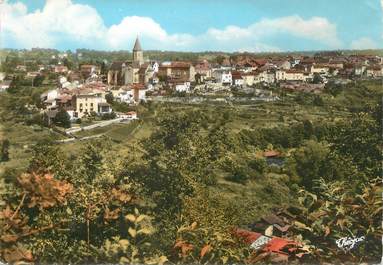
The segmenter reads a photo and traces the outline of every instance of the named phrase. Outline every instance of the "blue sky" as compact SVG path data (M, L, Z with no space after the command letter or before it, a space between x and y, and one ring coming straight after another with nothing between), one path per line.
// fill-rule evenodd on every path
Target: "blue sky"
M2 7L3 26L1 43L3 47L17 48L48 47L62 49L88 48L110 50L131 49L135 37L139 34L144 49L196 51L210 50L237 51L275 51L383 48L383 0L235 0L161 0L47 0L7 0Z

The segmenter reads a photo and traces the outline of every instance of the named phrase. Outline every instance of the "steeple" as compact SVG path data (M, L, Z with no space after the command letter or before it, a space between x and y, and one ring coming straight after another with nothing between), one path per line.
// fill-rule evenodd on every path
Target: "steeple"
M138 36L137 36L133 49L133 61L139 63L137 64L142 65L144 62L143 53L140 42Z
M133 51L142 51L141 45L139 40L138 36L137 36L134 46Z

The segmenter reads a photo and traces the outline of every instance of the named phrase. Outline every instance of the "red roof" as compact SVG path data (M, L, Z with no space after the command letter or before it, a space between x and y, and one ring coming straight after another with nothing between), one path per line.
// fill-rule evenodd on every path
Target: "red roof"
M250 231L238 228L234 230L233 233L235 235L238 237L243 239L245 243L250 244L252 243L259 238L262 234L260 233Z
M272 150L268 150L270 151L265 151L263 154L264 157L275 157L280 156L280 152Z
M131 85L131 89L141 89L139 90L145 89L145 84L141 83L136 83L138 84L133 84Z

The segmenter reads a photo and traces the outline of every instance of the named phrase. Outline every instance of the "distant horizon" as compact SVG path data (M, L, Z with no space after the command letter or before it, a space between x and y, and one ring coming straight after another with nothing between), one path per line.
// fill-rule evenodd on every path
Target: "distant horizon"
M218 3L214 0L196 1L185 1L169 0L160 2L152 0L128 0L124 1L114 0L105 1L97 0L4 0L1 5L1 47L11 47L20 49L36 47L52 47L59 50L73 50L80 46L86 49L111 51L116 50L130 50L136 37L140 37L143 48L147 50L198 52L205 51L221 51L226 53L241 52L276 52L330 50L383 49L383 0L362 0L358 1L340 0L305 1L295 0L282 1L276 0L241 0L237 1L223 0Z
M232 51L230 52L215 50L188 51L166 50L157 50L153 49L147 50L143 49L144 52L161 52L165 53L167 52L172 53L170 52L179 53L211 53L234 54L259 54L268 53L272 54L287 53L307 53L330 52L349 52L378 51L383 50L383 48L376 48L372 49L336 49L330 50L332 49L324 50L303 50L281 51L263 51L259 52L245 51ZM47 48L34 47L30 48L14 48L6 47L4 48L0 48L0 50L11 50L24 51L22 50L32 51L33 49L48 50L55 50L59 52L64 53L70 50L73 54L78 50L86 50L98 52L125 52L132 53L132 49L109 50L95 49L84 48L68 49Z

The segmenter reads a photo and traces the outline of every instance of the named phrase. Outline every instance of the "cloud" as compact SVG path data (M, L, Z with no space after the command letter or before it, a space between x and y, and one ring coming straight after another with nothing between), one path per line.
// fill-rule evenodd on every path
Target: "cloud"
M47 0L43 9L28 13L27 7L23 4L19 2L12 4L6 2L2 5L3 29L6 37L10 37L16 42L28 48L33 47L51 47L57 45L58 42L68 39L72 39L82 43L92 42L96 39L101 39L105 34L106 29L103 20L94 8L87 5L75 4L68 0Z
M101 49L130 49L135 37L139 35L145 49L172 50L187 50L191 51L204 50L245 51L280 51L284 49L269 39L282 35L287 36L296 41L306 40L314 41L327 48L340 48L342 44L337 35L336 25L332 24L326 18L316 17L304 19L296 15L272 19L263 19L246 27L240 27L233 25L228 26L222 29L216 28L208 28L205 33L197 35L182 33L169 34L161 25L149 17L130 16L126 17L119 23L106 27L104 21L95 8L88 5L74 3L70 0L47 0L44 9L28 12L27 6L19 2L12 3L6 2L2 5L3 29L7 43L13 43L17 46L26 48L37 47L56 47L61 43L75 42L78 47Z
M252 27L255 33L262 34L276 34L285 32L297 37L318 41L332 48L337 48L341 46L342 42L338 39L337 34L336 25L329 22L326 18L318 17L313 17L307 20L305 20L300 17L296 15L294 16L290 16L277 19L265 19L253 25Z
M361 49L359 50L366 49L376 49L378 46L376 42L375 42L371 39L367 37L363 37L356 40L352 41L351 45L351 49Z
M262 42L266 38L283 34L287 34L294 37L317 41L330 48L339 48L342 44L342 43L337 36L336 26L328 21L327 19L319 17L315 17L305 20L296 15L295 16L291 16L273 19L264 19L245 28L242 28L234 26L229 26L222 30L216 29L209 29L203 38L217 43L220 42L227 42L231 44L235 43L238 48L241 43L248 44L246 45L253 44L260 50L266 48L270 48L273 50L281 50L277 47L273 47Z
M178 34L170 35L156 22L152 18L146 17L131 16L129 17L125 17L120 23L116 25L112 25L108 30L105 37L108 44L111 48L126 48L127 43L132 43L137 36L143 39L148 43L153 44L152 48L161 49L171 48L172 44L175 47L189 47L191 43L195 40L193 36L189 34Z

